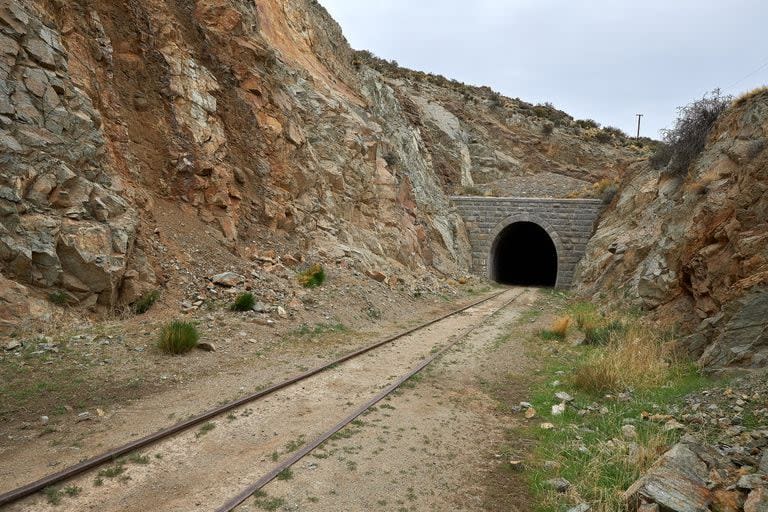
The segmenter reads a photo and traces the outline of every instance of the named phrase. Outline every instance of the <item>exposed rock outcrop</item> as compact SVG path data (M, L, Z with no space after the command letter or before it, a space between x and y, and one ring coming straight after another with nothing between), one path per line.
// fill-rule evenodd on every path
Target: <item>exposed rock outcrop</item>
M768 308L765 286L768 282L768 153L765 149L768 132L768 94L762 93L723 113L712 129L705 148L686 177L677 177L652 169L647 162L636 163L631 168L612 207L604 216L589 246L580 273L583 291L627 298L657 312L659 318L694 333L682 342L706 367L764 367L767 361L768 339L765 319Z
M167 265L168 250L182 251L179 259L191 265L200 258L197 233L175 233L175 249L168 249L167 227L203 223L219 233L215 250L245 256L264 246L282 253L305 254L308 260L354 258L363 271L371 268L394 269L389 274L431 272L449 276L468 266L469 246L461 219L451 210L447 197L460 185L510 186L503 181L546 171L560 184L543 194L571 192L622 169L639 149L594 140L564 113L542 106L544 114L558 116L558 125L545 134L546 119L534 115L533 106L478 88L388 66L353 51L328 13L314 0L246 2L241 0L198 0L194 2L0 0L0 216L0 270L5 277L30 286L29 293L42 297L52 290L62 290L68 302L104 310L133 301L186 269ZM167 223L170 215L190 222Z

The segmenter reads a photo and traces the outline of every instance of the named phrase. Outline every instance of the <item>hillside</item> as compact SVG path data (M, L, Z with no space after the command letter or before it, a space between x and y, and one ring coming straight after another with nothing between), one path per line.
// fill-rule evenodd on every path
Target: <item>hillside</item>
M409 282L459 275L467 268L468 244L461 219L450 210L447 195L457 192L533 195L575 195L593 182L617 176L643 151L613 133L578 123L559 110L504 98L486 88L472 88L437 77L400 69L350 49L338 26L317 2L306 0L248 2L231 0L92 2L3 0L0 9L1 84L4 94L0 108L3 171L0 175L0 260L2 264L4 322L8 331L27 315L50 317L49 293L58 301L106 313L160 287L177 304L205 292L208 277L229 268L248 276L254 261L327 262L363 272L378 268L393 272Z
M582 292L634 303L652 311L662 324L675 327L682 334L692 333L679 342L698 359L700 364L710 368L733 367L763 368L768 361L768 347L765 322L768 274L768 154L765 150L768 131L768 95L763 91L739 100L721 114L710 131L706 144L688 172L683 175L672 173L666 168L654 169L648 161L637 162L631 166L610 209L605 213L589 246L581 268Z

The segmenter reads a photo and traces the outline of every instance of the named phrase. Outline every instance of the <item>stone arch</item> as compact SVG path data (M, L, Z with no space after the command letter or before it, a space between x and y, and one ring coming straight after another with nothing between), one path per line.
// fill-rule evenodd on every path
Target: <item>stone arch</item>
M543 230L548 235L554 246L557 268L554 288L559 288L563 287L563 270L565 266L564 256L565 252L561 238L551 224L538 216L526 213L517 213L507 217L498 223L490 232L488 238L489 243L486 268L488 278L493 279L497 269L495 267L495 257L501 234L509 227L515 224L524 223L534 224Z

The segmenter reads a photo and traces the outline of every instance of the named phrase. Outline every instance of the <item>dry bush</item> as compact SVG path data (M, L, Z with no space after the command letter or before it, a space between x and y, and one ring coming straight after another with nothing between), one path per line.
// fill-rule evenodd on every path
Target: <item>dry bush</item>
M566 316L558 318L554 321L549 331L561 338L565 338L565 336L572 320L570 316Z
M572 377L574 386L591 393L602 393L622 390L628 388L640 389L661 385L669 375L670 368L669 361L670 351L663 345L662 340L645 327L637 325L630 325L623 329L614 330L610 332L607 345L578 368Z
M667 168L672 174L683 175L687 174L689 167L702 151L704 147L711 128L722 112L726 110L732 102L732 97L728 95L722 96L719 89L715 89L712 93L683 107L678 108L679 116L673 128L662 132L664 142L668 147L670 158Z

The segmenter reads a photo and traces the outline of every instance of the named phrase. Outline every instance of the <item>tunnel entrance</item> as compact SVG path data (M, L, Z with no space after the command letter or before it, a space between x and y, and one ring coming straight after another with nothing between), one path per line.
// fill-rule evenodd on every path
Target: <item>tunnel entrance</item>
M556 287L558 266L557 259L557 252L554 242L545 229L532 222L517 222L509 225L500 232L494 241L491 249L490 264L490 278L499 283L513 285L530 286Z

